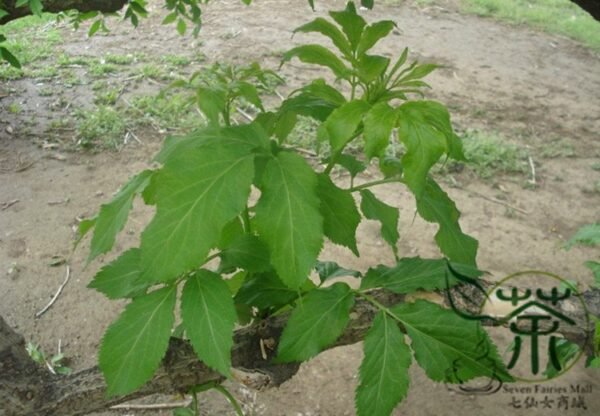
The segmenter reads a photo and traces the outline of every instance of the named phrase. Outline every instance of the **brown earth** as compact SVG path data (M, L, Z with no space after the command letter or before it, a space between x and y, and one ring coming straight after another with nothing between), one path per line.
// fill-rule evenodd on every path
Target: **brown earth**
M457 127L499 131L511 141L525 148L535 165L535 185L530 184L531 174L497 176L484 181L467 172L446 175L441 181L461 210L463 228L480 241L479 265L497 278L524 269L546 269L588 287L592 277L582 263L597 256L597 251L586 247L564 251L562 243L584 224L600 220L600 173L591 167L600 162L600 58L596 54L567 39L459 13L453 1L423 9L407 1L395 6L381 0L375 10L363 12L368 20L395 19L400 29L381 44L380 52L395 56L407 45L418 58L446 65L429 78L434 91L428 96L448 104ZM42 146L48 121L66 117L72 109L90 106L92 94L86 85L61 90L61 97L68 105L52 105L56 97L42 97L38 80L25 79L4 84L0 89L13 92L0 101L0 314L29 340L39 343L44 351L54 352L59 341L75 370L94 365L101 334L123 307L86 288L99 266L115 256L110 255L85 267L86 243L73 253L74 227L79 218L93 215L129 176L148 166L165 133L150 126L134 131L142 144L132 141L120 151L92 154ZM65 32L63 49L71 54L100 56L109 52L122 54L142 50L152 56L165 53L204 54L211 61L221 60L239 63L252 60L276 69L281 51L312 37L291 35L292 29L313 17L304 0L257 1L250 7L241 7L238 0L216 2L205 8L205 24L199 39L177 36L173 27L162 27L158 2L151 2L152 17L133 32L128 25L117 25L111 33L86 40L85 31ZM353 394L361 351L360 344L328 351L304 366L296 377L276 390L258 394L231 385L250 415L353 415ZM543 386L563 387L592 385L592 394L583 394L587 408L554 409L510 407L512 397L523 400L528 394L501 391L493 395L461 395L429 380L415 366L409 396L394 412L399 415L465 415L546 414L591 415L600 412L600 373L583 369L581 363L565 375ZM385 201L401 208L401 256L437 256L438 252L432 240L436 227L414 218L414 202L406 190L384 185L376 190ZM379 237L377 223L364 222L359 231L360 260L338 247L327 247L323 257L362 270L379 263L392 263L393 257ZM284 94L321 71L294 62L282 68L287 84L279 89ZM149 212L137 206L114 252L136 243L136 234L149 218ZM51 267L57 257L68 259L72 277L54 306L38 320L33 315L45 306L65 277L65 265ZM225 414L231 411L215 392L201 396L204 414ZM130 84L117 74L110 78L111 83L125 86L123 101L136 92L157 90L156 84ZM573 156L543 157L545 149L558 143L566 144L575 151ZM342 1L318 0L319 13L344 6ZM19 115L9 114L6 107L17 101L24 110ZM541 402L545 394L529 394ZM67 131L63 142L72 140ZM138 410L121 414L141 414Z

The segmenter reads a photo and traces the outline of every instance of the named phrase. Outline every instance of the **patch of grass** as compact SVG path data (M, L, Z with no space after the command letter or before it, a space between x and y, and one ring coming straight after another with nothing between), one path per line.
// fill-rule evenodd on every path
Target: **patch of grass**
M127 114L130 118L135 119L137 124L153 124L162 129L167 129L183 133L200 127L204 125L203 119L186 96L182 94L167 94L157 96L153 95L149 95L134 97L131 101L132 107L127 110Z
M111 73L117 72L117 68L114 64L108 63L102 63L99 61L92 63L89 67L88 73L92 76L97 78L101 77L105 77L107 75Z
M575 157L576 153L574 147L567 139L558 138L548 142L548 143L544 145L540 153L542 157L547 158L554 158Z
M182 67L190 65L192 61L189 57L181 55L165 55L161 57L161 60L165 63L172 66L178 67Z
M105 63L109 64L122 65L127 65L131 64L135 61L135 57L132 55L106 54L103 59Z
M127 128L127 123L123 117L122 113L111 107L105 106L98 106L96 109L88 111L82 111L76 114L77 120L76 128L78 140L76 144L86 149L116 149L122 141Z
M569 0L462 0L464 10L482 16L488 16L519 24L527 24L551 33L558 33L572 38L581 42L585 45L596 50L600 50L600 23L596 21L588 14Z
M46 14L41 18L31 16L15 20L10 22L5 25L0 26L0 33L6 36L7 41L2 44L14 54L23 66L51 57L54 52L54 46L63 41L60 33L52 23L54 18L53 15ZM0 79L17 79L25 76L25 71L14 68L2 61L0 64Z
M25 71L25 75L32 78L44 79L53 78L58 75L58 70L55 66L51 65L46 65L41 67L31 68L32 69L26 68Z
M484 179L488 179L496 175L500 174L523 173L527 172L527 154L524 149L506 141L506 139L495 133L485 132L477 130L467 130L462 136L466 165L470 168L480 177ZM457 170L457 162L448 162L442 169L449 171Z
M20 105L20 104L14 102L7 106L8 111L13 114L19 114L22 112L22 108Z
M51 87L41 87L38 91L39 96L44 97L52 96L55 92Z
M138 69L138 73L144 78L148 78L156 80L167 80L171 78L165 71L162 67L152 64L147 64Z
M117 88L106 88L97 90L96 91L94 101L95 105L113 106L116 102L119 97L121 90Z
M63 54L59 55L57 59L57 65L62 66L88 66L97 60L93 57L85 56L71 56L67 54L63 53Z
M596 162L591 165L591 168L596 171L600 171L600 162Z

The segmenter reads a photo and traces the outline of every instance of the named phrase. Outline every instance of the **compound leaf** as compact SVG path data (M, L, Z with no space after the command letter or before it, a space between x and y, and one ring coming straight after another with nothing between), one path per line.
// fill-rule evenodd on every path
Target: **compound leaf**
M416 360L430 378L435 381L456 383L466 381L478 377L486 377L504 381L512 380L488 335L476 321L463 319L453 311L424 300L418 300L414 303L406 303L394 306L391 310L394 316L402 323L411 339L411 346Z
M323 219L319 210L319 200L317 196L317 175L303 158L294 153L280 152L277 156L269 160L262 175L260 187L262 194L256 206L255 218L260 237L269 247L271 254L271 262L281 280L291 288L298 288L307 278L321 249L323 241Z
M237 316L232 297L228 286L219 275L207 270L201 269L193 276L188 279L183 289L181 303L181 313L184 326L194 349L200 360L210 367L224 375L229 377L231 364L231 349L233 345L233 331Z
M317 193L321 201L320 208L321 215L323 216L323 226L325 235L333 242L344 246L348 248L357 256L359 256L358 249L356 243L356 230L361 219L354 200L350 192L339 188L333 183L328 175L320 174L318 177Z
M167 281L201 264L211 248L218 242L222 228L243 210L246 204L254 174L254 156L248 150L233 143L223 140L171 154L164 166L157 174L156 183L156 201L157 211L155 217L142 234L141 243L141 257L142 279L152 281Z
M409 375L408 370L411 363L411 353L396 322L381 310L375 318L371 328L364 339L364 356L359 371L359 377L360 383L356 391L356 399L357 415L362 416L369 416L390 415L395 406L407 395L409 384Z
M323 289L316 289L309 292L298 304L292 313L288 322L282 334L278 350L277 362L305 361L319 353L324 348L333 343L343 332L349 320L349 313L354 303L354 295L348 285L338 282L331 286Z
M417 210L421 217L427 221L434 222L439 224L439 228L436 234L435 239L440 249L451 261L467 265L476 266L476 259L478 243L474 238L462 232L459 222L460 213L454 203L432 178L427 178L424 192L416 198Z
M171 285L134 299L120 316L108 329L103 338L99 354L99 365L105 377L107 385L107 392L108 396L122 395L132 392L149 380L154 372L158 367L167 349L174 320L174 309L177 289Z
M90 253L88 257L88 262L92 260L99 255L108 252L113 246L117 234L121 231L125 224L134 198L137 193L142 192L149 183L151 177L155 172L149 170L145 170L128 181L115 196L112 201L106 204L102 205L95 222L94 232L91 243Z
M381 223L381 234L384 239L392 248L396 253L396 244L399 238L398 228L399 214L398 209L388 205L376 198L374 194L368 190L360 190L361 200L361 209L364 215L367 219L376 220Z

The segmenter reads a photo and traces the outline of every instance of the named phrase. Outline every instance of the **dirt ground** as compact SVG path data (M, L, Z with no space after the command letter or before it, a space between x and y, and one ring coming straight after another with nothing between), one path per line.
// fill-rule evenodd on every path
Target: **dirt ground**
M441 6L420 7L409 1L395 5L380 0L374 10L363 12L368 20L394 19L399 31L381 44L379 51L395 56L407 45L418 58L446 65L428 79L434 90L428 95L449 105L456 127L497 131L527 150L535 167L535 185L530 184L531 173L481 180L466 171L442 177L442 183L461 211L463 228L480 241L478 264L496 279L527 268L546 270L588 286L592 277L582 263L597 256L597 250L579 247L566 252L561 246L581 225L600 220L600 172L591 168L600 162L600 56L567 39L459 13L454 1L440 2ZM135 132L142 144L132 141L119 152L85 153L41 146L48 121L62 118L72 109L91 105L91 94L85 85L63 90L62 96L70 106L52 107L52 98L40 96L40 83L31 78L0 84L0 89L12 92L0 100L0 314L29 340L39 343L44 351L55 352L59 340L75 371L93 365L102 333L124 306L86 288L99 266L117 256L113 253L85 267L87 243L72 252L76 219L93 215L129 176L146 167L165 135L149 126ZM281 51L312 37L290 35L293 29L314 16L303 0L264 0L243 8L238 0L223 0L205 7L205 24L199 39L177 36L173 27L161 26L160 2L151 1L152 17L134 31L126 25L117 25L111 33L87 40L84 29L73 33L65 28L63 49L71 54L96 55L142 51L154 56L165 53L204 54L212 61L244 62L257 59L263 66L277 68ZM232 384L232 388L250 415L354 415L353 393L357 383L356 371L362 355L359 344L326 352L302 367L299 374L280 388L262 393L248 392ZM411 388L407 399L393 413L399 415L502 415L506 414L589 415L600 413L600 373L585 369L579 364L565 375L544 385L558 387L591 386L592 393L582 394L587 408L549 409L542 406L516 409L509 404L513 398L524 400L524 395L503 390L493 395L462 395L428 380L416 366L412 370ZM433 238L436 227L414 218L414 203L406 189L382 185L376 193L387 202L400 207L401 217L399 252L403 256L437 256ZM360 260L338 247L327 247L323 257L362 270L379 263L391 264L394 258L379 239L377 223L365 222L359 227ZM279 89L283 95L320 71L294 62L281 69L288 83ZM117 245L116 253L135 243L138 232L150 215L137 207ZM46 305L65 277L65 265L51 266L57 258L68 259L72 277L54 306L38 320L33 315ZM205 414L231 414L222 397L211 393L201 397ZM559 141L573 149L572 156L543 157L545 149ZM318 15L327 9L343 7L343 1L317 0ZM24 110L19 115L9 114L6 107L17 101ZM124 98L140 89L157 87L141 85L125 88ZM35 125L22 135L25 117ZM109 79L117 85L124 81L117 76ZM537 392L534 399L543 400L545 395ZM131 410L119 414L142 414ZM154 401L175 400L162 397Z

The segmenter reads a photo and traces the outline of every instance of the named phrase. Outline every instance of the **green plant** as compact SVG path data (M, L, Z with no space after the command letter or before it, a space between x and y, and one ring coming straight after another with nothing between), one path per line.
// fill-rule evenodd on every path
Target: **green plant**
M42 350L40 350L38 345L28 342L26 348L27 352L33 361L45 367L53 374L57 374L66 375L70 374L72 370L69 367L65 366L65 359L64 355L61 351L59 342L58 352L54 355L48 360L46 356Z
M319 78L293 92L277 109L265 111L259 92L265 72L256 65L239 69L222 65L174 86L192 88L194 102L210 124L184 137L169 137L155 160L161 167L143 171L127 182L110 202L102 206L97 216L81 223L80 237L93 230L89 260L111 250L137 194L157 212L143 232L139 247L129 249L99 271L89 286L114 299L132 299L120 316L107 330L100 349L99 364L105 376L110 396L132 392L149 380L166 352L175 322L174 308L180 295L182 325L178 333L189 340L200 360L228 378L231 374L231 350L235 323L257 325L265 318L291 310L288 322L278 342L275 363L306 361L336 341L350 320L350 312L357 299L370 303L377 313L366 335L355 404L359 415L388 415L407 394L410 367L413 357L432 380L458 384L480 376L512 381L490 340L477 321L464 319L453 311L425 300L386 306L371 295L375 289L405 294L421 289L441 290L462 282L474 282L481 274L476 267L477 241L462 231L456 205L428 173L441 156L464 161L462 142L454 132L447 109L440 103L410 98L423 96L424 77L437 67L431 64L408 63L408 49L396 60L372 53L372 48L396 27L390 20L367 24L350 1L344 10L329 13L333 21L319 17L295 30L302 33L319 32L333 41L333 50L314 44L297 46L283 55L284 63L293 59L328 67L343 86L337 88ZM443 259L401 258L397 251L399 210L381 201L370 189L384 183L406 186L414 195L419 216L439 226L435 238ZM355 231L362 218L379 221L383 240L389 245L397 263L371 267L364 275L318 259L326 239L359 255ZM323 167L310 165L289 143L289 135L301 115L317 121L316 138L332 149ZM247 124L233 125L232 114L240 101L250 102L258 113ZM379 160L380 178L355 185L354 179L373 158ZM336 165L349 172L354 181L341 189L329 176ZM389 155L387 151L393 131L407 150L400 159ZM329 279L342 273L357 277L357 289ZM363 159L346 151L351 146L362 151ZM319 280L308 279L313 268L319 273ZM219 266L208 267L215 258ZM255 188L258 199L250 195Z
M490 178L498 174L513 173L523 173L527 171L527 154L523 149L509 142L504 138L494 133L485 132L477 130L467 130L462 136L464 148L464 153L466 161L466 165L473 169L478 176L485 179Z
M98 106L95 110L89 111L81 111L75 116L78 118L76 127L78 140L77 145L89 149L97 147L102 148L117 148L123 139L127 125L121 113L111 107L103 106Z

